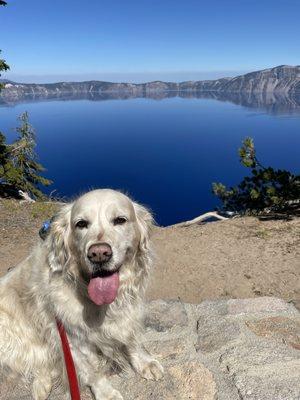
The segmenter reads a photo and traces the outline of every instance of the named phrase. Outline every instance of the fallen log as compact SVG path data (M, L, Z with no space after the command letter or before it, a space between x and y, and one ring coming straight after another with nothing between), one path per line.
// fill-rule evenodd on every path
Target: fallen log
M30 197L28 193L21 190L18 190L18 193L23 200L22 201L26 202L30 202L32 203L36 201Z
M177 225L184 226L188 226L200 223L210 218L215 218L219 220L228 220L229 218L222 216L217 212L207 212L191 220L180 223Z

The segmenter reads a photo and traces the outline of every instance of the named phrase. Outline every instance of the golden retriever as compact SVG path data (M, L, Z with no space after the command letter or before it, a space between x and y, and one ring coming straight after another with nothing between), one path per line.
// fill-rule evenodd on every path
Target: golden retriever
M0 281L0 366L28 378L33 376L32 391L34 400L44 400L48 397L55 379L59 376L65 377L61 345L56 324L56 318L62 321L68 337L79 380L81 386L88 386L97 400L118 400L124 397L109 384L108 371L114 366L124 369L130 366L145 379L159 379L163 373L162 366L144 350L140 340L143 296L147 278L152 262L152 257L149 236L153 220L148 210L132 201L122 193L108 189L90 191L72 203L64 205L55 217L45 241L40 240L28 258L10 271ZM67 382L63 378L66 389L66 398L68 398Z

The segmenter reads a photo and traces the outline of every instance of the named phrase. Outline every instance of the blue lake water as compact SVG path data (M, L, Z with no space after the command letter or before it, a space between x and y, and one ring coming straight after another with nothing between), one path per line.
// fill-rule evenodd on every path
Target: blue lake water
M166 225L193 218L202 213L214 209L218 202L211 192L211 182L220 182L230 185L236 184L248 171L239 164L237 150L244 137L249 136L254 138L258 155L263 164L286 169L300 173L300 114L297 109L257 106L253 108L215 99L174 97L159 100L146 98L120 100L116 99L96 101L86 99L42 101L5 105L0 106L0 129L11 141L16 137L13 129L17 123L16 119L23 111L28 111L31 123L36 130L40 162L47 168L46 176L55 182L46 190L62 197L71 198L91 188L108 187L122 190L152 209L159 224Z

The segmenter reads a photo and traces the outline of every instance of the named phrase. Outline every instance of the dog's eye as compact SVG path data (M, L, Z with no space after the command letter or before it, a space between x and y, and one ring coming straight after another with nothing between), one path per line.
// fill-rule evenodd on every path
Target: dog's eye
M113 220L113 224L116 225L121 225L127 222L127 219L124 217L117 217Z
M75 227L76 225L76 228L83 229L88 227L88 221L84 220L80 220L76 223Z

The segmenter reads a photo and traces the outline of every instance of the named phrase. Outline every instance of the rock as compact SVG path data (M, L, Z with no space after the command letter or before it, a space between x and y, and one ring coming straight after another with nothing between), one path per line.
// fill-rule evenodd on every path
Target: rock
M237 374L241 372L255 370L259 369L261 367L268 366L271 368L281 365L287 365L291 362L300 362L300 353L297 351L283 344L253 340L248 338L248 341L242 341L226 349L221 355L219 359L220 365L222 369L231 375Z
M284 311L288 309L288 304L280 299L269 297L260 297L262 298L251 299L240 299L236 300L236 299L228 301L228 313L231 314L254 313L269 312L277 312Z
M228 314L228 301L226 300L216 300L210 301L212 300L208 300L204 301L200 304L196 306L197 311L197 315L202 316L208 315L209 316L224 316Z
M165 332L177 329L186 326L188 321L186 312L183 303L179 301L168 301L159 300L153 301L147 306L145 321L145 326L157 332Z
M176 393L176 398L180 399L203 400L211 400L215 399L216 389L216 385L211 372L200 363L196 361L192 361L180 365L174 366L169 368L169 373L171 378L175 379L176 392L172 394L175 395Z
M121 392L125 400L300 400L300 366L299 335L300 313L290 305L279 299L271 298L258 298L254 299L205 301L199 305L184 304L179 301L153 301L146 306L146 324L148 328L144 338L144 345L163 365L165 372L164 377L158 381L147 381L131 371L127 374L113 375L108 378L114 387ZM9 381L0 373L0 400L32 400L29 389L19 380ZM49 400L62 400L61 388L56 388L50 395ZM81 394L82 400L93 400L89 390L85 388Z
M195 347L197 351L206 352L210 353L218 350L229 343L234 340L239 336L240 332L239 326L236 322L229 319L225 317L221 319L219 318L213 318L210 316L202 317L198 318L197 327L198 338Z
M241 400L299 400L300 396L300 391L299 368L297 376L290 376L290 368L278 371L274 370L267 370L263 372L259 369L258 371L251 373L248 372L240 374L234 377L234 382L238 390Z
M115 384L114 386L119 388L126 400L154 400L158 399L171 400L182 400L186 399L193 400L214 400L216 393L216 385L212 373L198 361L194 360L175 365L168 368L163 379L155 383L148 381L142 380L136 377L121 384L121 382Z
M144 345L150 353L154 355L161 362L170 361L178 359L187 352L187 344L182 338L180 339L167 340L161 341L148 342Z
M292 347L296 349L300 350L300 320L295 318L290 318L279 316L274 317L264 318L263 319L247 321L245 323L248 328L257 335L260 336L277 340L286 343Z

